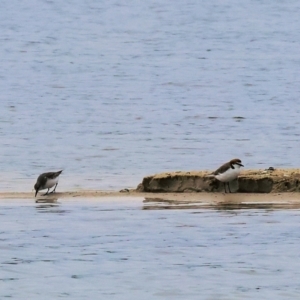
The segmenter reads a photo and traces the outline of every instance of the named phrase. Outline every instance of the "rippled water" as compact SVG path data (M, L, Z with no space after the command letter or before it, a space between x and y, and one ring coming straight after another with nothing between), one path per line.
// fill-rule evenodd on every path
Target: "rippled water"
M167 170L214 169L230 158L240 157L247 168L296 167L300 165L299 146L299 81L300 1L194 1L91 1L6 1L1 1L0 20L0 104L1 171L0 176L0 191L31 191L38 173L64 168L57 190L84 189L116 189L136 186L144 175ZM77 199L79 202L35 203L24 200L0 203L0 298L31 299L130 299L278 299L297 298L299 294L299 210L275 210L271 207L235 210L227 207L217 210L192 207L188 210L165 209L162 205L120 200L97 202Z
M298 152L299 128L299 54L300 2L295 0L287 2L266 0L257 2L249 1L200 1L190 0L182 2L166 1L83 1L20 1L17 6L13 1L3 1L0 13L1 40L0 51L0 93L1 108L0 113L1 161L0 190L31 190L38 173L64 168L59 189L64 190L85 188L112 189L136 186L144 175L167 170L214 169L231 157L240 157L247 168L270 167L297 167L300 163Z
M144 209L148 204L140 199L128 199L108 198L98 202L91 199L64 200L51 203L36 203L26 200L4 201L0 202L0 286L0 299L19 299L162 299L297 299L300 291L299 238L299 210L253 209L229 210L215 209L155 210Z

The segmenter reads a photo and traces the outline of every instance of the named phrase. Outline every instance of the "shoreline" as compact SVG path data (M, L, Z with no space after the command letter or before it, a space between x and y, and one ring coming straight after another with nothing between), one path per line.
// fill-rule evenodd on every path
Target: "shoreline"
M0 192L0 202L7 202L4 200L31 200L37 202L49 202L61 199L68 201L92 201L104 201L111 200L130 201L134 200L141 201L144 203L159 203L166 206L175 205L189 205L194 204L203 207L207 206L210 207L224 205L229 205L233 206L242 205L248 205L261 204L265 205L269 204L273 205L296 206L300 208L300 193L295 192L275 193L232 193L230 194L205 192L197 193L160 193L140 192L135 190L131 190L122 192L118 191L88 190L79 190L81 191L59 192L45 196L38 195L35 199L33 192Z

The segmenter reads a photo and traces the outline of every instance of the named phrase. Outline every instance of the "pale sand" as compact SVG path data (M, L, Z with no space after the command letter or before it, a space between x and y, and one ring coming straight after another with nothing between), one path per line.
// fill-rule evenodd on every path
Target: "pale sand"
M82 191L64 192L59 192L45 196L38 196L35 198L33 192L0 192L0 201L11 200L31 199L35 201L38 200L53 200L57 199L74 200L82 201L90 199L96 201L117 199L127 201L135 199L148 202L177 203L181 204L188 203L206 204L211 206L226 205L253 204L276 204L295 205L300 207L300 193L271 193L267 194L243 193L234 193L230 194L218 193L144 193L133 190L126 192L107 191L83 190Z

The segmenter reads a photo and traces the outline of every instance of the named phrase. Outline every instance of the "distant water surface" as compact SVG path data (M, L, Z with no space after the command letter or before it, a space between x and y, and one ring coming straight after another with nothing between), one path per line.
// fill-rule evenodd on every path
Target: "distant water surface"
M234 210L193 209L177 210L141 210L145 207L141 199L109 199L97 201L90 199L65 200L52 203L34 203L28 200L0 201L0 286L0 299L7 299L130 299L274 299L298 299L300 290L299 229L300 210L249 209Z
M247 168L288 167L299 167L299 119L300 106L299 97L300 1L287 2L266 0L260 1L177 1L80 1L34 1L2 1L0 15L1 40L0 47L0 96L1 106L0 115L1 161L0 190L31 190L37 175L44 171L64 169L58 190L87 188L98 189L116 189L136 186L145 175L168 170L214 169L232 157L240 157Z

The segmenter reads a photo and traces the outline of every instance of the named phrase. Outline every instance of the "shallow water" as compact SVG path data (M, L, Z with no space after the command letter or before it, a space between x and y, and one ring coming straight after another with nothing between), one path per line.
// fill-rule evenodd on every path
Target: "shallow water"
M98 202L91 199L65 199L52 203L34 203L28 200L0 201L0 286L0 299L7 299L106 299L278 299L297 299L300 291L299 228L300 209L283 210L269 209L214 210L212 209L144 210L146 203L139 199L129 199L125 200L108 198Z
M30 191L39 173L64 168L58 190L63 191L82 188L113 189L136 186L145 175L168 170L214 169L231 158L240 157L247 168L296 167L300 165L298 150L299 138L300 86L297 80L299 76L300 2L295 0L286 2L267 0L257 2L228 0L222 2L189 0L184 2L164 1L93 1L36 1L3 2L0 14L1 37L0 56L0 98L1 108L0 112L1 162L0 191Z

